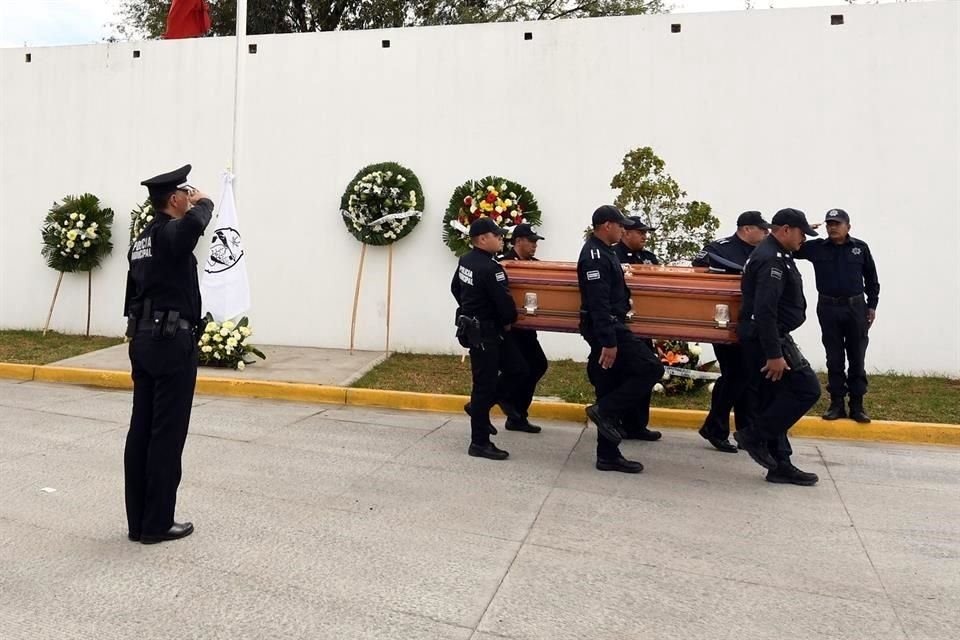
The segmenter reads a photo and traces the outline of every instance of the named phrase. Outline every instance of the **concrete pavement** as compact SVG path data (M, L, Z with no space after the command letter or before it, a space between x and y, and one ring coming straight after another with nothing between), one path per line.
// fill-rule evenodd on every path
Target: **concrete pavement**
M623 449L648 467L639 477L593 470L594 432L577 423L549 422L540 436L503 432L495 441L512 453L507 463L468 458L466 416L198 396L187 446L178 515L196 522L197 533L185 540L148 547L126 541L122 493L122 449L130 403L130 392L0 380L0 635L4 640L82 638L313 638L575 639L588 638L753 638L952 639L960 636L960 450L948 448L797 439L795 462L822 477L816 488L769 485L747 456L716 453L690 431L669 430L659 443L627 443Z

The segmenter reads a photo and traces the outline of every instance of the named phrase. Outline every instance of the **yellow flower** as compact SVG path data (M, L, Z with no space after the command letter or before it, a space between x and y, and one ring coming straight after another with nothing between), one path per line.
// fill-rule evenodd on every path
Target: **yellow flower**
M512 206L512 200L508 199L503 202L503 204L508 208Z

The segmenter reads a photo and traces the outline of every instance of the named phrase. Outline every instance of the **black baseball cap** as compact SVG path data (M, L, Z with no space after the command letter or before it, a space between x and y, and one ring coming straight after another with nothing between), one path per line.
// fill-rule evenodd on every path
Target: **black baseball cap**
M846 211L842 209L831 209L826 213L825 220L827 222L835 221L838 222L843 222L850 223L850 218Z
M161 200L172 194L179 189L187 186L186 181L188 175L192 168L189 163L173 171L149 178L141 182L141 185L146 186L151 198L157 200Z
M657 229L657 227L648 226L639 216L627 216L629 224L625 224L625 229L643 231L652 231Z
M527 238L533 241L544 240L545 238L534 231L529 223L521 223L515 227L512 233L512 239L521 238Z
M610 205L603 205L595 210L592 217L592 224L595 227L607 222L613 222L621 225L627 228L632 228L632 222L628 221L617 207Z
M799 228L808 236L818 236L818 233L810 227L805 215L802 211L791 208L786 208L778 211L773 217L772 222L772 226L787 226Z
M501 236L506 234L505 230L494 222L490 217L481 217L470 224L469 235L472 238L488 233L492 233Z
M750 225L765 229L769 229L770 225L762 216L760 211L744 211L737 219L737 226L740 227Z

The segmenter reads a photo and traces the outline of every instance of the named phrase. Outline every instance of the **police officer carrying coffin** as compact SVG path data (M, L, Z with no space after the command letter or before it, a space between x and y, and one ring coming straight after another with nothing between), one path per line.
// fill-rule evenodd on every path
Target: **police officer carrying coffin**
M750 407L744 393L747 386L747 375L743 365L743 354L739 344L714 344L713 348L721 370L721 376L714 384L711 400L711 407L699 434L718 450L723 452L736 453L738 448L729 441L730 429L730 410L734 409L738 430L746 428L749 422ZM707 267L712 271L739 275L753 250L768 235L769 225L758 211L746 211L737 218L737 232L733 235L710 242L692 261L693 267Z
M470 403L465 408L471 419L471 443L467 451L470 456L501 460L506 459L509 453L495 446L490 440L491 433L497 433L489 418L490 409L498 403L510 422L522 425L523 419L509 401L509 392L515 389L528 375L528 367L510 336L512 327L517 318L516 307L509 290L507 275L495 258L502 248L504 230L486 216L473 222L469 229L473 249L460 258L457 270L452 279L451 291L458 304L457 317L457 336L462 346L469 348L473 383Z
M804 243L805 235L816 236L802 212L795 209L782 209L773 217L771 234L754 250L746 264L741 282L742 304L738 327L738 336L742 344L749 381L748 391L754 412L749 427L735 432L735 438L756 462L768 470L766 481L810 486L818 481L816 474L800 471L790 461L791 449L786 432L818 401L820 394L819 381L789 333L805 322L806 301L803 293L802 278L791 255Z
M128 256L129 266L125 304L134 390L132 415L124 453L125 493L129 540L149 544L181 538L193 533L193 524L174 522L177 489L181 479L181 456L187 434L197 373L197 325L200 320L201 303L196 260L192 253L212 216L214 205L206 195L187 186L186 179L191 167L187 165L177 170L143 181L148 190L155 217L135 240Z
M870 249L866 243L849 235L850 221L848 213L841 209L830 209L825 216L828 238L813 240L804 244L794 257L809 260L813 263L819 296L817 312L822 332L822 341L825 348L828 373L828 391L831 397L831 405L822 418L832 420L848 416L843 403L849 391L849 417L860 423L869 423L870 419L864 410L863 399L867 389L867 379L865 371L865 354L869 340L868 332L875 319L880 287L876 267ZM849 370L844 374L845 353Z
M648 237L648 232L656 230L656 227L648 226L639 216L629 216L628 218L631 222L631 226L625 226L623 237L615 247L621 263L632 264L645 264L660 265L657 255L645 248Z
M645 249L649 231L653 231L657 227L649 227L639 216L627 216L628 223L624 228L624 232L620 241L614 247L620 262L624 264L638 264L659 265L659 260L653 252ZM655 441L660 439L662 434L658 431L648 429L651 397L651 393L637 399L635 410L630 412L622 418L620 433L624 439ZM652 352L656 355L653 339L646 341Z
M537 433L541 432L541 427L529 422L528 413L538 383L548 369L548 362L538 339L537 332L533 330L515 328L509 333L528 367L528 374L509 395L509 402L524 420L517 424L508 418L505 425L507 430ZM523 223L516 226L512 233L513 247L500 260L535 261L538 241L545 239L534 231L530 224Z
M638 399L648 395L663 373L663 367L644 340L635 336L625 325L630 308L630 293L626 285L620 261L613 247L621 238L625 227L634 225L615 206L603 205L595 211L592 218L593 232L582 249L577 264L578 282L581 296L580 332L590 346L587 368L588 377L595 389L597 401L586 409L587 417L597 425L598 433L596 469L639 474L644 467L641 463L624 459L618 447L621 437L617 428L619 421L636 411Z

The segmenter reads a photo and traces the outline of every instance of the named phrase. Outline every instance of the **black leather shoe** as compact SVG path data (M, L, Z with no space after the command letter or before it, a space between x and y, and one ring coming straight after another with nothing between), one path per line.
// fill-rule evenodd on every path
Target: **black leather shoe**
M746 434L742 431L738 431L733 435L740 448L744 450L749 454L751 458L761 466L769 470L775 469L777 465L776 461L769 452L766 442L760 440L756 440Z
M166 541L174 540L186 537L193 533L194 527L192 523L174 523L166 532L157 535L143 534L139 537L142 544L154 544Z
M480 457L495 460L504 460L510 456L508 452L500 449L492 443L488 443L484 445L479 445L471 443L468 450L468 455L475 457Z
M468 416L472 417L471 412L471 403L469 402L464 405L463 410ZM488 424L488 431L490 435L497 435L498 431L492 424Z
M814 486L818 481L818 476L814 473L801 471L789 462L779 463L776 468L767 472L766 479L770 483L793 484L803 486Z
M507 419L505 426L506 430L511 431L519 431L533 434L540 433L542 429L540 426L532 424L527 421L517 422Z
M656 441L662 438L662 433L658 431L647 429L649 428L642 428L644 429L626 431L622 436L624 440Z
M734 453L738 453L738 447L733 444L727 439L720 439L710 435L703 427L697 432L712 445L716 449L721 452Z
M520 412L511 404L507 402L499 402L498 405L503 413L509 421L519 423L524 421L524 419Z
M598 458L596 461L596 469L603 471L613 471L636 474L642 472L644 467L640 462L628 460L621 456L613 460L606 460Z
M865 413L862 402L862 398L851 398L850 405L850 418L859 423L863 424L870 423L871 421L870 417Z
M821 416L825 420L835 420L848 417L844 407L844 401L842 397L838 398L832 398L831 403L827 411Z
M596 425L598 430L603 436L607 440L615 444L619 444L622 438L617 428L617 421L606 416L601 413L596 404L587 407L585 411L588 418Z

